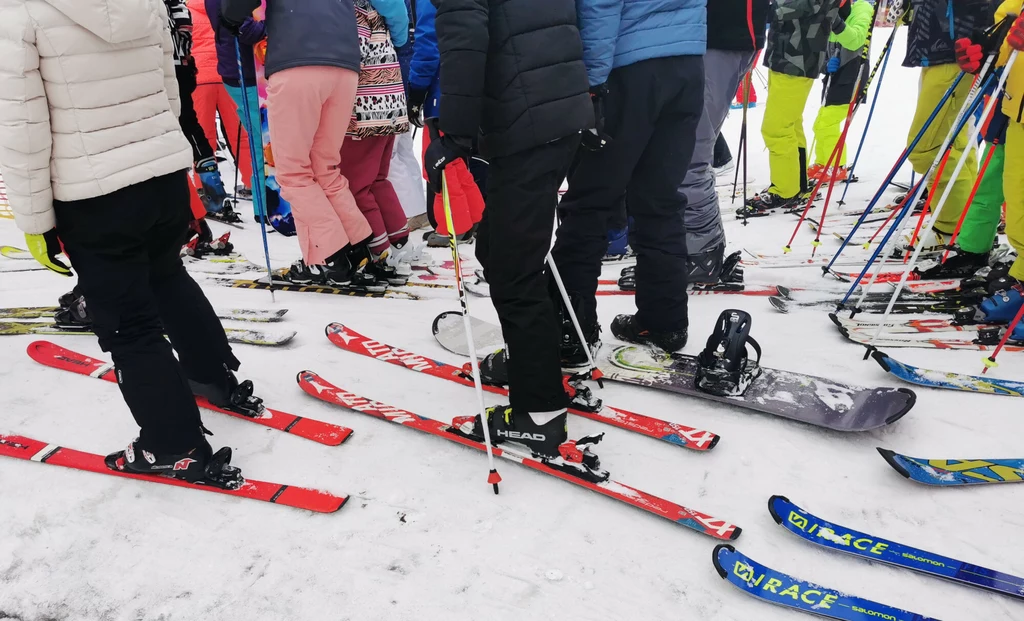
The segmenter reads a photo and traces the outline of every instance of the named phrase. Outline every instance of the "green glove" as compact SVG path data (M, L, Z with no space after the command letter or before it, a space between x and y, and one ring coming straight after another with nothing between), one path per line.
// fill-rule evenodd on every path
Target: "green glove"
M25 234L28 250L36 260L46 268L63 276L69 277L73 275L72 270L56 256L63 252L55 228L43 234Z

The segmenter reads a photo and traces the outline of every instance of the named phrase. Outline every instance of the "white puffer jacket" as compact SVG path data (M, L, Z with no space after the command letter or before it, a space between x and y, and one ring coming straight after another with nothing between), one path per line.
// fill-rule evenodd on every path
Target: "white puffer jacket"
M192 151L176 120L180 111L166 11L162 0L0 0L0 167L17 224L25 233L42 234L55 226L53 200L74 201L105 195L131 185L192 166Z

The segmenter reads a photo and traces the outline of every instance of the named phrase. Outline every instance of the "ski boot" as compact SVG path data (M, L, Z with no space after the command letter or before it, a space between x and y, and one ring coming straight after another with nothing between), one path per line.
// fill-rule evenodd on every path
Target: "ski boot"
M1007 324L1014 319L1024 302L1024 285L1018 282L1010 288L996 293L985 299L978 305L961 308L955 312L954 323L961 325L986 324Z
M253 199L253 194L251 189L245 187L240 185L236 187L235 195L237 199L252 201ZM258 215L256 219L257 223L259 220Z
M578 297L574 294L570 294L570 301L586 341L585 345L581 343L571 316L569 312L561 301L557 302L561 326L560 349L560 363L563 369L575 370L583 368L589 369L590 359L595 358L601 346L601 327L596 318L587 316Z
M769 189L762 192L749 199L746 204L736 210L736 219L742 219L769 216L773 211L780 210L786 211L802 207L806 202L808 195L800 193L790 199L783 198L773 193Z
M184 453L158 455L137 446L138 439L130 443L126 449L107 455L104 460L106 467L118 472L169 477L195 484L207 485L224 489L239 489L244 483L240 469L230 466L231 451L229 447L222 448L215 453L204 437L198 446Z
M502 348L486 356L478 362L479 366L481 379L482 384L501 387L508 386L508 379L507 356L506 349ZM470 363L466 363L462 369L467 378L472 378L472 369Z
M200 161L196 164L195 169L200 179L202 189L200 195L209 216L224 222L238 223L242 220L234 211L233 206L225 190L215 158L211 157Z
M379 281L387 282L389 285L398 286L403 286L407 284L409 277L400 275L395 267L388 262L389 250L385 250L381 255L371 255L371 261L366 264L365 271Z
M924 269L915 268L915 273L919 275L921 280L945 280L970 278L976 274L978 270L988 266L989 253L968 253L958 247L954 245L946 261Z
M834 167L827 167L821 164L815 164L808 168L808 181L815 185L823 181L824 186L831 183L833 172L835 172L837 183L847 182L851 184L860 180L856 175L852 175L847 167L840 166L837 171Z
M352 268L349 285L358 289L373 292L386 292L388 285L387 281L379 279L371 269L373 262L372 254L365 242L345 250L346 257ZM340 257L336 262L340 263Z
M698 254L691 254L687 256L687 283L698 284L717 284L720 280L724 264L725 242Z
M93 322L83 295L79 294L76 288L61 296L59 302L61 307L54 315L54 325L63 330L90 331Z
M730 397L743 395L749 384L761 374L760 362L761 350L757 342L749 336L751 318L749 314L740 310L727 310L720 315L715 328L708 340L705 348L697 358L697 368L695 383L697 388L712 395ZM757 359L752 361L748 355L748 346L756 353Z
M253 396L254 387L251 380L246 380L239 382L232 371L225 367L225 375L219 382L203 383L189 379L189 385L194 395L205 398L212 404L216 406L250 418L259 417L265 410L262 399Z
M638 322L635 315L623 314L615 317L610 326L612 334L618 339L631 343L658 347L667 352L671 353L683 348L687 341L687 330L685 329L669 332L657 332L644 329Z
M949 246L948 245L951 240L951 236L943 232L932 229L926 234L920 235L915 244L911 244L913 231L904 234L899 249L905 256L913 254L917 245L924 245L919 256L926 257L940 256Z

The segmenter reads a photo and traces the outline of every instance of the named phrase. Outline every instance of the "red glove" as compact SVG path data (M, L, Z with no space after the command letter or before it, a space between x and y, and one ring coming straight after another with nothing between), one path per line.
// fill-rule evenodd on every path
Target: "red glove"
M1017 18L1015 22L1007 36L1006 40L1010 47L1019 51L1024 51L1024 16L1022 16Z
M484 202L481 192L468 168L462 159L454 161L445 168L444 173L447 181L452 217L456 235L461 235L469 231L472 226L481 221L484 209ZM437 193L434 199L433 209L438 233L442 235L449 235L444 209L443 194Z
M964 73L976 74L980 69L983 56L983 50L981 45L973 42L968 38L961 38L955 42L955 46L956 60L958 65Z

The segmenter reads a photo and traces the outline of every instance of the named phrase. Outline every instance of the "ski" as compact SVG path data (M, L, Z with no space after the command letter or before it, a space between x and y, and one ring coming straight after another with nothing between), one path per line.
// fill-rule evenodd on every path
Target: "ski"
M878 619L889 621L939 621L934 619L854 596L795 578L762 565L740 553L731 545L720 544L713 551L714 566L721 577L737 588L763 601L787 608L841 621L874 621Z
M0 256L8 259L17 260L31 260L33 258L30 252L26 250L12 246L2 245L4 246L0 246Z
M277 309L273 310L265 309L231 308L229 309L219 309L215 311L218 317L223 320L241 321L259 323L274 323L282 321L289 309ZM0 308L0 319L15 319L19 320L45 318L52 317L61 309L54 306L42 307L22 307Z
M885 334L909 334L955 332L977 332L981 329L1000 327L988 324L977 324L961 325L956 323L952 320L943 318L891 319L882 322L880 317L871 315L860 315L853 317L844 317L832 312L829 317L837 327L843 328L853 331L873 333L881 325Z
M329 446L337 446L344 442L352 433L351 429L269 408L265 408L258 417L253 417L216 406L203 397L197 396L196 403L202 408L225 414L262 425ZM116 371L113 364L98 360L45 341L36 341L29 345L27 353L34 360L43 365L117 383Z
M325 330L328 339L341 349L470 387L474 386L473 379L461 368L396 348L390 345L370 339L340 323L330 323ZM605 405L596 411L591 411L570 407L569 412L573 414L694 450L705 451L715 448L720 438L717 434L654 418ZM488 392L508 396L507 388L484 384L483 389Z
M970 340L960 340L948 338L939 338L915 339L889 335L884 332L875 339L875 330L852 330L839 326L839 332L849 340L855 343L877 347L899 347L956 350L993 351L998 345L982 342L978 339ZM1024 351L1024 345L1007 344L1003 347L1003 351Z
M905 301L897 300L891 311L892 314L951 314L962 308L963 303L955 300L949 301ZM771 296L767 298L772 307L782 313L787 313L798 307L818 307L835 309L840 303L839 299L794 302L778 296ZM888 305L888 301L873 302L869 301L858 306L858 313L874 313L881 314L885 312ZM849 303L851 307L856 302L852 298Z
M904 477L923 484L933 486L957 486L1017 483L1024 481L1024 459L962 460L924 459L905 456L883 448L876 449L890 466Z
M348 287L340 287L313 285L300 285L275 281L272 285L267 282L265 277L254 280L218 278L214 277L203 280L223 286L239 289L267 290L327 294L355 297L400 299L405 300L421 300L419 296L401 291L395 291L390 289L380 292Z
M782 268L816 266L821 267L827 266L833 258L828 256L802 256L789 253L778 255L771 255L752 251L748 249L743 249L747 255L740 261L743 266L754 266L764 268ZM857 258L843 254L833 266L863 266L868 258ZM903 264L902 259L898 261L887 261L886 263L895 266Z
M802 509L784 497L775 495L769 499L769 510L774 520L788 531L809 542L832 550L945 579L967 586L975 587L1024 599L1024 578L1019 577L963 562L827 522Z
M666 519L716 539L733 540L740 536L741 528L725 521L660 498L623 484L610 480L597 483L586 480L557 468L545 459L504 444L492 447L494 456L506 459L593 491ZM362 397L333 385L312 371L302 371L296 377L299 386L308 394L319 399L346 409L379 418L482 451L487 451L484 444L451 432L448 424Z
M978 393L1024 397L1024 382L1019 382L994 378L928 370L898 361L879 350L872 350L872 356L885 371L906 382L921 386Z
M88 327L76 328L64 328L50 322L0 321L0 336L25 335L95 335ZM223 328L228 341L233 343L275 347L284 345L290 342L296 335L296 331L271 331L251 329Z
M156 475L148 475L112 470L106 466L102 455L84 452L17 435L0 435L0 455L15 458L101 474L217 493L235 497L251 499L321 513L332 513L337 511L347 502L347 496L331 494L325 491L248 479L237 489L227 489L188 482L178 479Z

